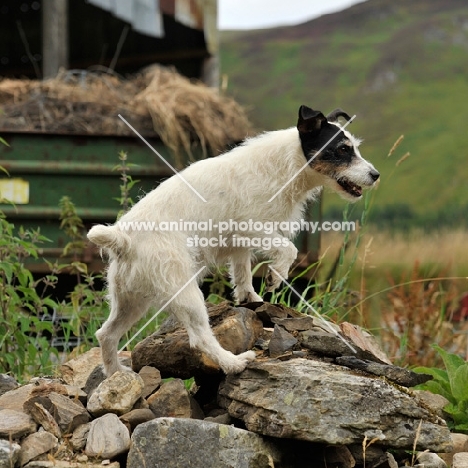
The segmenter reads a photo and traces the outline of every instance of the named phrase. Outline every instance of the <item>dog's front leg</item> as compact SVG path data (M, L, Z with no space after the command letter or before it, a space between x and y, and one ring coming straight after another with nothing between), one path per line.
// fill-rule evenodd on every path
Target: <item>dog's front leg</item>
M249 249L237 248L231 257L230 268L230 275L232 284L234 288L234 296L237 303L254 302L263 302L263 300L254 290L252 282L251 259L251 253Z
M291 241L278 235L276 239L281 238L282 244L278 247L273 247L263 253L273 261L270 265L269 273L266 278L267 291L271 292L277 289L281 284L283 280L288 278L290 268L297 256L298 250Z

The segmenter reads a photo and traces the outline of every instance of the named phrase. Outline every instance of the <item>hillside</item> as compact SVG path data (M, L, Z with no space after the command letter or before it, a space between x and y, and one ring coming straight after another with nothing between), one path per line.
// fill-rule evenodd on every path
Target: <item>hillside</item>
M374 221L383 223L419 224L429 225L467 223L468 203L468 132L465 128L468 117L468 2L462 0L370 0L341 12L330 14L297 26L240 33L229 32L223 35L221 47L222 73L228 77L228 93L249 109L251 119L259 129L275 129L295 125L298 106L303 103L326 112L338 106L357 117L350 130L364 139L362 154L373 162L382 174L381 183L374 196ZM325 210L329 215L342 205L336 196L326 196ZM386 158L390 148L401 134L406 136L392 157ZM412 155L396 168L395 163L408 150Z

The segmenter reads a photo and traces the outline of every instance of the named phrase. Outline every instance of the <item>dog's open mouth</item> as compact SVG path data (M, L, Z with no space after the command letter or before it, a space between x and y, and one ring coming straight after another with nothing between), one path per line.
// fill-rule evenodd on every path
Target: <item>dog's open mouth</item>
M355 197L359 197L362 196L362 189L359 185L355 184L348 179L346 178L345 178L336 179L338 183L346 192Z

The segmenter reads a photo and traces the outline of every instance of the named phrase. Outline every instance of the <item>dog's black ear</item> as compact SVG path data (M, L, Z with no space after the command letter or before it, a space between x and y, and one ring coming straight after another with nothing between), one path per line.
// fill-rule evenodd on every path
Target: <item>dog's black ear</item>
M346 121L350 121L351 117L345 112L342 109L338 108L330 112L327 116L327 120L330 122L336 122L340 116L346 119Z
M318 133L320 130L323 124L327 122L326 117L320 111L316 111L304 105L302 105L299 110L299 117L297 127L300 133Z

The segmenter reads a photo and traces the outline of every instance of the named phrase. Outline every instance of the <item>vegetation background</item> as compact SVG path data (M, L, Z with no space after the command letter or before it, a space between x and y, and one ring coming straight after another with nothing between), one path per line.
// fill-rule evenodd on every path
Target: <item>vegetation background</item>
M325 113L337 107L357 116L349 130L364 140L360 152L381 171L380 186L370 194L367 208L362 201L351 207L348 219L359 220L366 210L367 226L347 244L347 253L342 260L342 272L351 267L347 285L355 298L347 316L379 333L391 357L404 365L441 365L441 360L429 343L436 342L465 357L468 351L465 322L453 319L460 310L460 300L468 288L468 182L468 132L464 129L468 118L468 107L462 104L468 97L468 4L463 0L370 0L299 25L264 30L223 32L221 47L221 66L225 91L249 109L251 118L258 130L285 128L295 125L299 104L306 104ZM319 281L326 281L328 273L346 242L344 233L322 233L322 242ZM325 193L323 197L323 218L331 220L342 219L343 203L336 195Z

